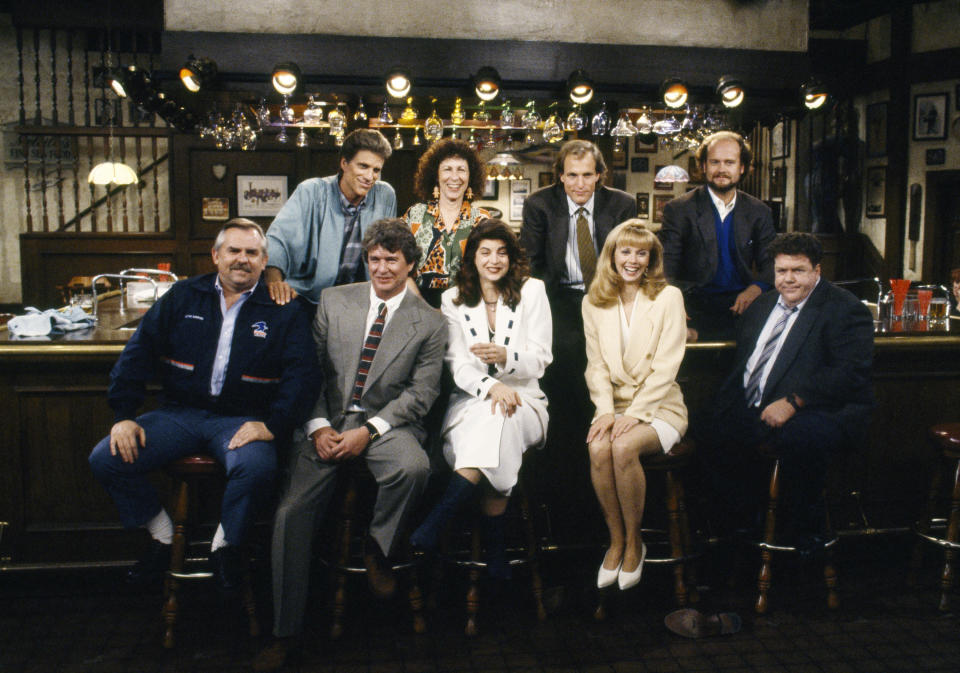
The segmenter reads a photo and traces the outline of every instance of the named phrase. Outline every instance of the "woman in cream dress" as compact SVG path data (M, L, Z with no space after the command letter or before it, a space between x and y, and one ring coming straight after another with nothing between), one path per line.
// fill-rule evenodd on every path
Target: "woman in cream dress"
M457 285L443 292L441 308L448 322L449 340L446 359L456 386L449 403L442 430L444 457L454 471L445 495L410 538L414 546L429 551L436 549L440 532L462 504L469 500L477 488L482 488L483 522L490 574L503 577L510 573L503 554L503 515L526 449L543 445L548 419L546 398L538 383L551 359L552 320L543 282L529 277L526 258L513 232L502 221L486 219L477 225L467 239Z
M680 439L687 426L687 413L676 377L685 349L686 327L682 292L666 283L663 271L663 249L658 239L635 218L619 225L609 233L598 261L596 275L582 304L587 352L586 380L596 411L586 439L591 460L591 479L610 534L610 544L598 573L597 584L601 589L616 582L622 590L639 583L646 551L640 532L646 493L646 482L640 456L669 451Z

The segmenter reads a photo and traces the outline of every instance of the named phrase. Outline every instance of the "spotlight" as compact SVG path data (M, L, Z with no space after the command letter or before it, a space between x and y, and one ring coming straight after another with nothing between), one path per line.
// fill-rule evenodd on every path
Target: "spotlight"
M669 108L677 108L681 107L687 102L688 96L688 89L686 83L680 79L676 78L671 78L664 80L661 89L664 102Z
M501 84L501 79L497 70L488 66L479 69L473 79L476 94L481 101L488 102L496 98L500 92Z
M188 59L179 71L179 77L185 88L189 91L194 93L198 92L201 88L210 84L217 74L217 68L216 64L212 59L206 58L197 59L191 54Z
M594 86L592 81L585 71L578 69L571 73L567 81L567 89L569 93L570 100L576 104L586 104L591 100L594 94Z
M720 98L723 105L728 108L733 108L738 106L744 101L745 93L741 81L729 75L721 77L716 88L716 92Z
M122 98L137 98L145 95L150 85L151 81L149 76L146 72L134 65L123 68L111 69L107 75L109 85L118 96Z
M301 78L301 72L299 67L293 62L287 62L275 65L272 72L271 78L272 84L275 90L282 95L287 96L293 93L300 84Z
M804 104L808 109L813 110L820 108L825 104L828 98L828 92L825 86L815 79L811 78L802 87L801 91L803 96Z
M385 80L386 89L388 94L392 97L397 98L401 98L407 95L411 89L412 83L408 74L403 69L395 68L388 73Z

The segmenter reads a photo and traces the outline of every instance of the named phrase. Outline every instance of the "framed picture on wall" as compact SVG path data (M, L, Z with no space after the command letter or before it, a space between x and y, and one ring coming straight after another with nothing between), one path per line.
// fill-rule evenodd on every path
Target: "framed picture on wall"
M770 173L770 198L774 200L782 200L786 192L786 175L787 167L784 165L771 166Z
M610 167L613 169L625 169L627 165L627 158L626 147L618 151L616 150L612 150L611 156Z
M919 94L914 96L914 117L913 140L934 140L945 139L947 134L948 108L948 93L936 93L934 94Z
M271 217L276 215L287 200L287 175L237 175L237 211L239 217Z
M499 195L499 181L495 179L487 179L484 183L483 191L480 197L481 200L497 200Z
M650 165L648 157L632 157L630 161L630 170L635 173L642 172L649 172L649 167Z
M641 193L636 193L637 217L643 219L649 219L650 215L650 194L645 192Z
M654 197L654 211L652 221L655 223L663 223L663 212L665 205L673 199L673 195L662 195L656 194Z
M529 196L531 189L531 179L522 179L510 181L510 221L518 221L522 220L522 211L525 200Z
M771 159L785 158L789 156L791 135L790 137L790 120L781 120L772 127L771 134Z
M881 157L886 156L887 150L887 102L879 102L867 106L866 111L866 157Z
M652 139L649 138L649 134L645 135L638 134L634 136L634 153L656 153L658 149L658 137L654 135Z
M225 197L202 197L202 219L205 221L227 221L229 218L229 199Z
M945 164L946 154L945 148L938 148L934 149L927 149L925 155L925 162L927 166L936 165L941 165Z
M886 166L880 166L867 168L866 215L869 218L880 218L885 217L885 196Z

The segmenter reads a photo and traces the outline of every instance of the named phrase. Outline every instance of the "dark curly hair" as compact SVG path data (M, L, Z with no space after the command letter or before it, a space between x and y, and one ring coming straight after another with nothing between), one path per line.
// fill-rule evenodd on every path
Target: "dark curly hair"
M445 159L452 157L458 157L463 159L467 162L469 173L469 185L476 199L483 191L486 174L484 162L472 146L464 141L452 138L445 138L431 145L420 158L414 180L414 189L419 198L426 202L433 199L433 189L438 186L439 165Z
M802 232L779 233L769 245L767 251L768 256L775 259L777 255L800 256L806 256L813 267L817 266L821 261L823 254L822 244L813 234Z
M496 283L506 305L514 310L521 299L520 291L523 284L529 275L529 266L527 257L516 236L507 224L498 219L487 218L480 221L472 230L467 239L456 281L458 292L453 301L455 305L465 304L471 307L476 306L482 297L479 276L475 261L477 250L482 240L493 240L503 242L506 247L509 260L508 272Z
M375 247L380 246L391 253L400 251L407 263L414 264L410 275L415 275L421 254L421 250L407 224L400 218L384 218L371 224L362 240L363 260L367 261L368 253Z

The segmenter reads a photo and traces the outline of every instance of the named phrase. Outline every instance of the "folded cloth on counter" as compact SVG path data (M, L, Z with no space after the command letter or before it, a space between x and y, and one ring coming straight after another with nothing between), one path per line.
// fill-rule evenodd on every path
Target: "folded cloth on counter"
M43 336L55 331L64 332L86 329L95 326L94 318L85 313L79 306L69 306L62 309L49 309L43 312L34 307L26 307L24 315L16 316L7 323L8 330L12 336L20 337Z

